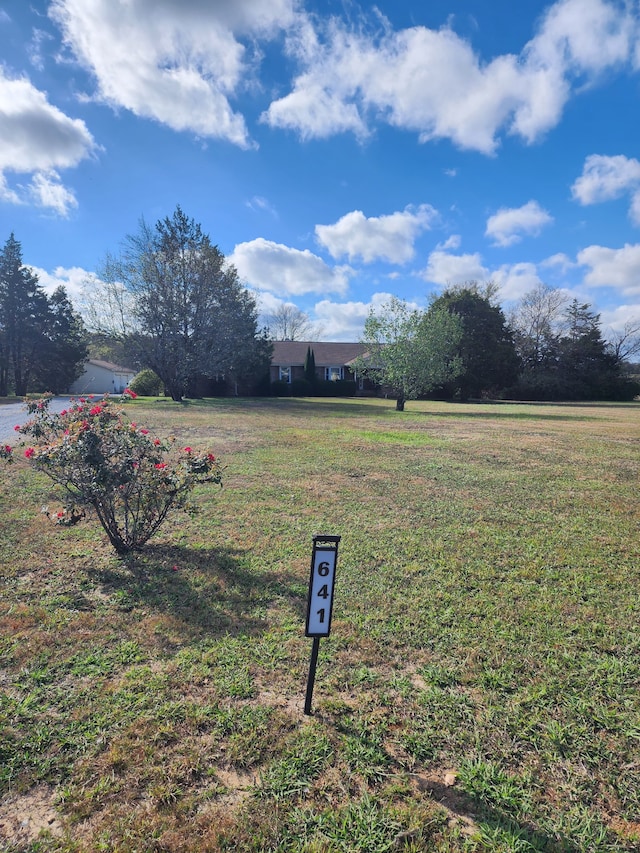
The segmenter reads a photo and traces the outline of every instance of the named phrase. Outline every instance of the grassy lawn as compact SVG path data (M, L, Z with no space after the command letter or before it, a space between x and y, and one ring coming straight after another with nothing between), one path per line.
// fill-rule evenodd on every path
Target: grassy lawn
M198 492L199 514L174 518L130 565L116 557L96 523L65 529L51 526L39 507L57 504L48 481L20 462L0 472L0 845L2 851L172 851L307 851L315 853L338 851L637 851L640 847L640 406L410 403L402 415L389 400L267 400L141 401L126 404L131 419L201 450L213 450L226 464L225 487ZM321 641L312 717L302 714L311 642L303 636L311 544L314 534L341 535L332 636Z

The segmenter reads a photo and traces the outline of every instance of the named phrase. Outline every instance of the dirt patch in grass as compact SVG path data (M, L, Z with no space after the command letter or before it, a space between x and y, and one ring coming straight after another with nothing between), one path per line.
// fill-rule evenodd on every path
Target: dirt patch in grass
M24 794L11 794L0 800L0 838L14 845L24 845L35 841L43 830L56 837L62 833L62 829L59 816L54 806L54 789L44 785L39 785Z

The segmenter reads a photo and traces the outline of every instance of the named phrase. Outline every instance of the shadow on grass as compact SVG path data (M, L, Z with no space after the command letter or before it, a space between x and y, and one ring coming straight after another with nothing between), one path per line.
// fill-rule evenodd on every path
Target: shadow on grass
M264 573L248 568L247 553L239 549L221 548L206 549L154 544L145 546L144 551L122 559L118 569L88 570L120 609L130 610L141 607L148 611L171 615L189 636L254 635L262 632L272 623L266 619L266 613L276 602L287 603L304 620L306 589L302 589L299 577L281 571L276 574Z
M563 834L549 834L538 829L525 820L519 820L497 808L493 808L484 801L473 796L457 787L444 784L429 778L419 778L418 784L421 791L428 792L435 802L440 804L458 821L467 827L466 833L475 835L479 833L484 845L483 849L519 850L543 853L579 853L586 848Z

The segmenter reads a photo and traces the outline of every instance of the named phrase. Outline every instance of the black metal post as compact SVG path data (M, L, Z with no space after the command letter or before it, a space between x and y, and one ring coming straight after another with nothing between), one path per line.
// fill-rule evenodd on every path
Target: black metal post
M320 637L314 637L312 646L308 678L305 702L304 711L305 715L311 715L311 706L316 672L318 655L319 649Z

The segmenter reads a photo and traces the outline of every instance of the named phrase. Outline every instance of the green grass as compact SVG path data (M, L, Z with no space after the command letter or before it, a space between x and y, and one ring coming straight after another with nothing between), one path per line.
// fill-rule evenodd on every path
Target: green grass
M58 819L60 832L18 832L0 839L3 851L40 851L373 851L635 851L640 846L640 547L639 534L640 409L636 406L410 403L402 414L384 400L202 400L181 404L145 399L126 404L128 415L159 433L220 456L226 468L224 490L200 488L198 515L174 518L132 563L116 558L95 522L67 529L49 526L39 507L57 502L48 482L21 461L2 471L0 499L0 826L36 793ZM311 642L303 634L312 536L341 534L332 635L321 642L312 717L302 715Z

